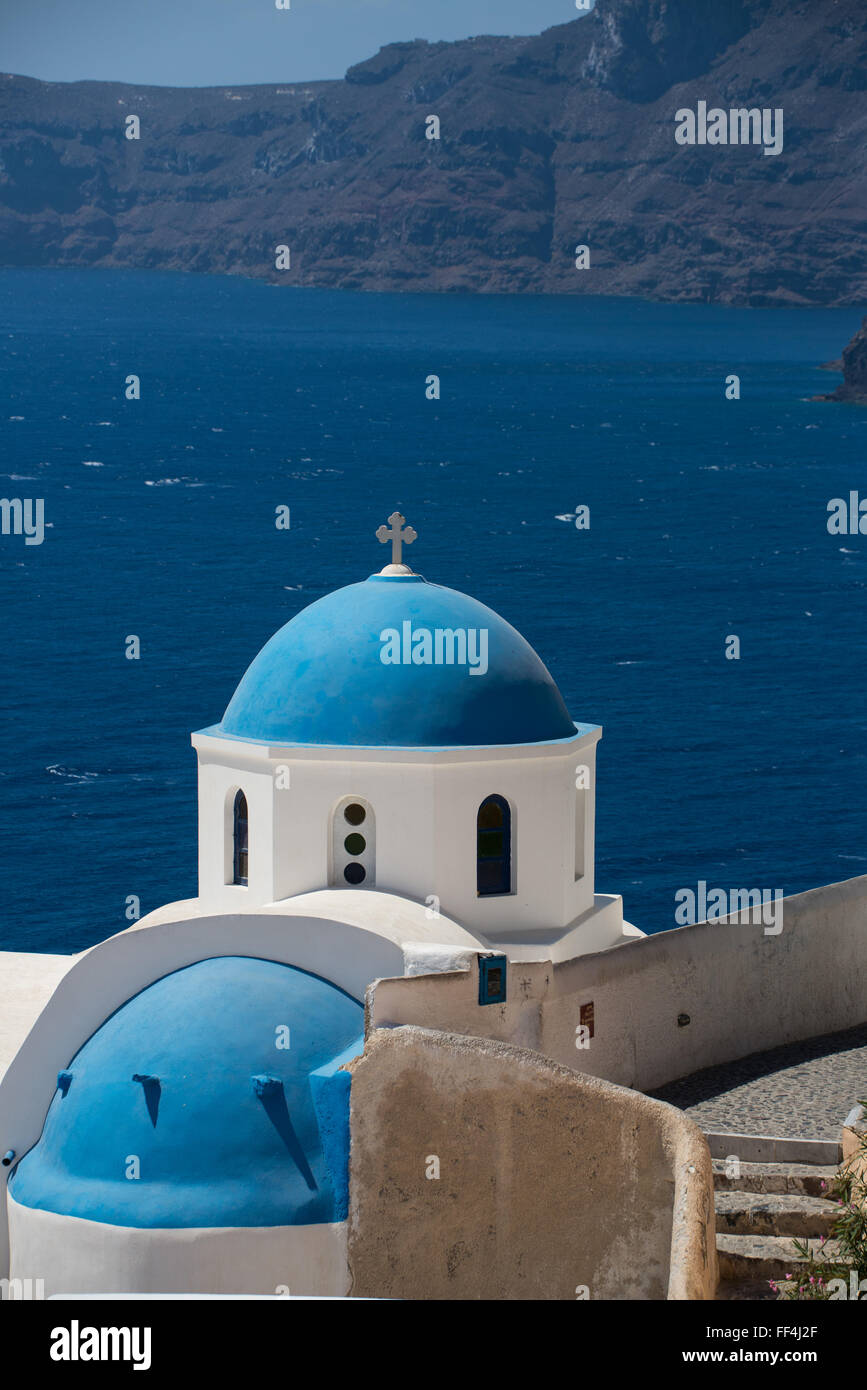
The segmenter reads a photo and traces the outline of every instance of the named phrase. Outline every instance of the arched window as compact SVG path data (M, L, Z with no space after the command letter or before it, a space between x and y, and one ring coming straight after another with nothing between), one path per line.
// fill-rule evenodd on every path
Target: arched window
M247 801L244 792L239 790L234 798L233 817L233 883L244 886L248 885L248 814Z
M332 828L331 885L341 887L372 887L375 883L375 816L371 804L356 795L342 798L333 814Z
M477 896L483 896L507 894L511 892L511 812L507 800L499 795L491 795L482 802L477 815Z

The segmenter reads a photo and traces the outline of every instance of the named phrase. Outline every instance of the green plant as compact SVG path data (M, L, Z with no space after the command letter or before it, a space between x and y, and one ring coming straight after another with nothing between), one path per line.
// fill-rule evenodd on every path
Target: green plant
M802 1265L796 1274L786 1276L785 1281L770 1281L770 1286L780 1300L827 1300L839 1295L839 1285L832 1287L832 1280L843 1280L849 1297L851 1274L855 1274L858 1282L867 1279L867 1131L865 1131L854 1159L840 1172L832 1185L830 1192L841 1208L827 1241L823 1239L818 1249L811 1249L805 1242L794 1240L793 1245ZM827 1254L825 1246L832 1241L833 1255ZM860 1103L867 1112L867 1100Z

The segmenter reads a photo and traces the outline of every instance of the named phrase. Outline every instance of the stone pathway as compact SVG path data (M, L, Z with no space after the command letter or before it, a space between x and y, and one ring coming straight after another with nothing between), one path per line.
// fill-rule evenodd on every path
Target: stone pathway
M685 1111L705 1131L838 1141L843 1121L855 1103L867 1098L867 1024L852 1029L758 1053L734 1062L700 1071L648 1093Z

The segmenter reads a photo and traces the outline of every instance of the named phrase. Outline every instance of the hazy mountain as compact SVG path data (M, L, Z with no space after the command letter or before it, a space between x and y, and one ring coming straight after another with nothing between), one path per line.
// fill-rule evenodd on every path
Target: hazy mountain
M7 265L94 265L236 272L293 284L379 289L590 292L747 303L853 304L867 302L867 6L863 0L600 0L592 14L529 38L482 37L455 43L392 44L336 81L217 89L169 89L97 82L48 83L17 76L0 77L0 263ZM675 141L675 112L703 102L710 108L783 108L785 142L776 157L757 145L681 145ZM124 122L130 113L141 117L141 139L125 139ZM291 247L291 270L275 270L275 247ZM590 246L590 269L575 269L576 245ZM441 139L425 139L427 116L439 116Z

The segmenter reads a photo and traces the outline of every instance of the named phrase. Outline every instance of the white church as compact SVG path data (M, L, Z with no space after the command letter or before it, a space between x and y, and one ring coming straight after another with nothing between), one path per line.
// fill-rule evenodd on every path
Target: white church
M293 914L325 908L370 933L388 936L406 950L426 943L504 951L513 959L564 958L614 944L624 936L621 898L596 896L594 882L594 786L598 726L573 723L549 671L522 636L496 613L466 595L429 582L401 562L402 545L415 534L396 513L379 537L391 539L393 559L380 573L334 592L303 610L268 642L245 673L220 724L192 735L199 763L199 912L228 914L266 909Z
M725 999L719 966L725 925L709 945L705 925L648 938L624 921L621 898L595 891L594 834L598 725L574 723L545 664L513 626L481 603L411 571L401 549L417 537L397 512L376 535L393 546L390 564L302 609L253 658L220 722L192 735L198 761L199 897L162 908L76 957L0 957L15 1045L0 1086L0 1275L52 1294L170 1293L447 1298L574 1298L577 1286L597 1297L712 1297L716 1281L710 1160L703 1136L683 1114L640 1093L702 1064L723 1045L696 995ZM660 952L664 938L690 939L686 971ZM678 1023L685 1003L697 1017L690 1037Z

